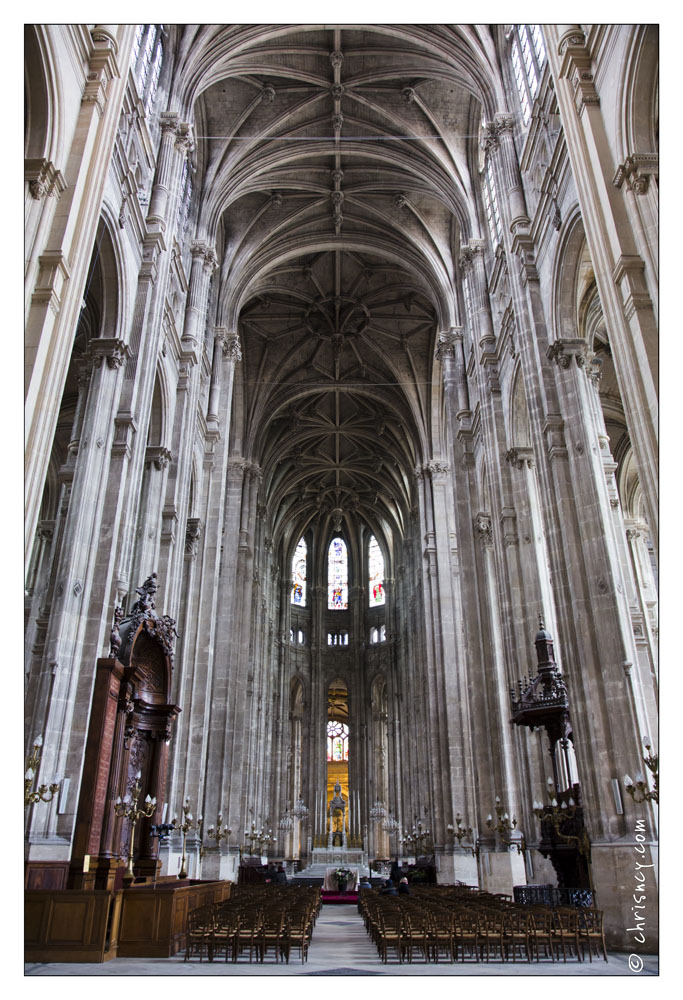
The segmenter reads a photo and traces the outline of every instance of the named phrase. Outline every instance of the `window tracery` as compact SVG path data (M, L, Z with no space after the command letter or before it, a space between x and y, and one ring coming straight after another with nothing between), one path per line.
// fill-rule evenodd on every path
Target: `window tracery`
M307 545L303 536L297 545L292 562L292 574L293 584L291 598L291 604L301 607L306 607L307 563Z
M531 108L538 91L542 70L546 61L546 52L540 24L519 24L513 26L512 35L511 57L514 77L518 93L524 126L528 126L531 116Z
M349 730L347 724L337 721L330 720L327 724L327 762L348 762L348 742Z
M334 537L328 550L328 610L348 610L348 556L346 544L341 537Z
M368 550L369 605L372 607L384 605L385 601L384 580L384 559L379 545L374 535L370 539Z

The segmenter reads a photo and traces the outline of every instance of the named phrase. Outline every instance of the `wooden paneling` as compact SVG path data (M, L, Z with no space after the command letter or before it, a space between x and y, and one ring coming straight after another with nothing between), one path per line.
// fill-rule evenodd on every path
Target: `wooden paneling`
M231 882L213 882L192 884L157 883L156 887L133 887L123 892L122 914L119 933L118 952L119 957L170 957L185 947L185 931L188 912L197 907L229 898Z
M25 872L25 889L53 889L58 890L66 888L69 865L69 861L63 862L27 862Z
M102 962L115 956L121 893L68 890L27 890L25 896L25 960L37 962Z

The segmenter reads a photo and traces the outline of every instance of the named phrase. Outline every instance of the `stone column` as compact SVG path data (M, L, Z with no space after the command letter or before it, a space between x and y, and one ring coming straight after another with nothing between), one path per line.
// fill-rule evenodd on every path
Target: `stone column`
M117 438L115 445L116 472L112 469L112 483L119 483L122 492L117 501L119 523L129 527L117 538L115 573L116 579L130 579L134 540L132 526L136 524L139 499L138 487L142 478L148 425L162 335L162 317L170 263L166 239L173 236L172 229L177 212L178 185L184 159L193 146L190 126L180 121L176 113L162 113L161 118L161 136L155 180L152 190L146 231L143 237L142 264L140 269L129 339L130 356L125 369L124 385L117 417Z
M168 472L163 508L165 517L182 525L192 513L188 510L193 452L196 444L197 424L197 411L201 382L199 359L202 351L203 330L206 323L208 296L211 278L216 266L215 251L206 242L195 240L191 248L192 262L179 361L179 374L171 444L171 451L176 458ZM165 606L177 609L180 599L180 588L183 575L184 543L182 535L177 545L174 532L169 532L162 542L158 566L163 589Z
M96 564L104 499L101 483L105 481L113 432L113 420L121 385L119 370L127 353L126 345L113 338L94 338L90 345L91 380L86 402L75 424L67 473L74 481L67 492L70 496L56 560L55 585L44 649L42 672L49 663L49 683L51 690L49 701L40 695L35 702L37 711L46 714L37 729L46 731L45 764L65 775L80 774L90 698L83 693L77 695L78 685L86 683L89 692L95 670L95 655L86 666L83 662L88 618L87 611L96 581ZM66 831L73 819L73 814L65 813L60 820ZM78 782L71 782L75 805Z
M569 157L576 186L596 281L610 339L614 363L654 540L658 530L658 388L657 384L658 336L652 303L645 277L645 263L633 238L633 230L624 200L616 196L613 181L621 181L619 170L615 178L613 156L608 139L586 34L579 25L544 25L548 60L554 83ZM634 173L624 166L621 172Z
M36 246L39 266L27 315L25 339L26 351L26 541L32 546L65 381L98 223L100 218L103 193L116 136L127 82L127 69L135 33L135 25L121 25L115 35L106 27L93 27L90 64L78 119L63 175L64 190L57 204L43 246Z

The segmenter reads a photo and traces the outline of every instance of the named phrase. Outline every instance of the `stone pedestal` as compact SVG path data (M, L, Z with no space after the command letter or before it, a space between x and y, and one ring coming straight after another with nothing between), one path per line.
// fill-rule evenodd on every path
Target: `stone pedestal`
M644 955L658 953L658 862L656 845L644 842L627 844L592 844L592 876L598 909L603 910L606 941L608 948Z
M525 885L527 881L524 857L515 849L505 852L482 853L479 860L480 888L492 893L505 893L512 896L514 885Z
M452 884L456 882L461 882L467 885L475 887L479 887L479 877L477 859L468 851L461 850L453 853L439 856L438 860L439 868L437 874L437 883L442 884Z

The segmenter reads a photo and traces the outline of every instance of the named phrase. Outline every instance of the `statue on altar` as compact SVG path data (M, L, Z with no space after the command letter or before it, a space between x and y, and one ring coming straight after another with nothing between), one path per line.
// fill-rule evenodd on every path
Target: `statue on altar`
M337 781L334 786L334 795L330 801L328 810L328 814L330 822L328 841L328 849L336 846L346 848L347 844L346 833L346 809L347 803L341 793L341 785Z

